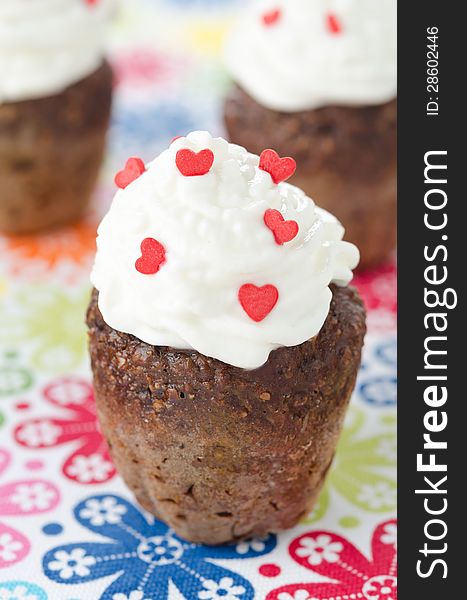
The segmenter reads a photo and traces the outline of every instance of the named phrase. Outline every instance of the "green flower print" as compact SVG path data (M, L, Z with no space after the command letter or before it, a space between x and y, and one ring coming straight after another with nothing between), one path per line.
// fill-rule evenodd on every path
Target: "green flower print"
M90 292L89 288L81 288L77 291L64 291L54 286L35 286L21 289L15 296L14 303L10 302L10 306L14 306L7 315L7 323L3 329L2 336L8 341L22 342L26 348L30 348L30 356L31 364L39 370L60 374L80 365L85 356L86 348L86 331L84 322L86 306L89 300Z
M364 413L360 410L354 408L349 413L346 426L340 440L332 468L329 474L327 484L320 496L318 504L314 511L306 518L305 523L311 523L317 521L325 514L329 506L330 498L330 490L336 491L354 505L365 511L375 513L385 512L394 510L396 506L396 482L391 476L391 470L396 466L396 435L392 432L362 438L360 434L365 421Z
M29 371L18 364L16 352L9 351L0 356L0 397L18 394L23 392L30 388L32 384L32 376Z
M308 524L313 523L320 520L326 513L328 509L329 505L329 494L326 486L321 492L317 501L312 510L301 522Z

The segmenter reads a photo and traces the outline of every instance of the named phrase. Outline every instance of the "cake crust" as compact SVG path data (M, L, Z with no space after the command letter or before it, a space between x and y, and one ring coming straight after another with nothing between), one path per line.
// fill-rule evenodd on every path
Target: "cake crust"
M248 148L251 152L259 154L266 148L272 147L282 156L292 156L297 162L297 173L289 182L301 188L319 205L335 215L347 229L345 239L357 245L361 254L360 268L369 268L386 261L395 247L396 237L397 159L397 99L380 105L356 107L344 106L329 106L307 111L289 113L272 110L260 105L239 87L235 86L227 97L225 103L225 122L230 141Z
M181 536L193 542L217 544L254 536L260 536L293 526L311 509L321 489L331 463L359 366L365 330L365 310L356 289L333 287L333 298L328 317L318 336L298 346L275 350L265 365L252 371L236 368L193 351L151 346L131 335L118 332L106 325L98 308L98 293L94 289L87 315L91 358L98 415L113 458L120 473L143 507L166 522Z
M0 104L0 231L11 234L32 233L66 224L77 219L84 213L95 185L104 154L106 133L110 115L112 87L112 70L105 61L100 68L90 75L56 95L37 99L11 103Z

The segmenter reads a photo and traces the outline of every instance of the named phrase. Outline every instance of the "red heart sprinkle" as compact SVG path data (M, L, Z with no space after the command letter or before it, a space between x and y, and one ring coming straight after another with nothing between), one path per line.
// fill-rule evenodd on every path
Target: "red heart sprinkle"
M275 209L267 209L264 214L264 222L266 225L273 233L277 244L281 245L294 239L299 231L299 227L297 222L293 220L286 221L281 213Z
M124 189L131 183L135 180L143 173L147 170L144 163L140 158L136 157L130 157L125 164L125 168L117 173L114 180L116 185L120 188Z
M239 290L238 295L239 302L246 313L254 322L259 322L265 319L275 306L279 297L279 293L276 287L272 285L266 285L262 287L258 287L253 284L243 284Z
M331 13L327 15L327 26L329 30L332 34L337 34L341 33L342 29L341 25L339 21L335 15Z
M142 256L136 260L135 265L137 271L145 275L149 275L157 273L162 265L166 262L165 249L163 245L153 238L145 238L141 244L141 248Z
M180 149L176 155L176 164L181 174L186 177L197 176L201 176L207 174L210 170L214 161L214 153L209 149L204 149L197 153L189 149Z
M260 156L259 168L264 171L268 172L271 176L275 184L285 181L293 175L296 169L296 163L294 159L290 157L281 158L273 149L265 149Z
M276 9L262 15L262 20L265 26L271 26L278 22L281 17L282 14L280 9Z

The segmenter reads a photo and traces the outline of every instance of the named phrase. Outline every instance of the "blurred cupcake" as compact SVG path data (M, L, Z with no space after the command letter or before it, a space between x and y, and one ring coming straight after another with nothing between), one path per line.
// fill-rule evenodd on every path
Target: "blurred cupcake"
M274 147L280 154L293 156L299 165L293 183L304 189L309 196L318 198L321 205L336 215L346 228L346 239L358 245L361 253L361 267L371 267L386 260L395 246L396 226L396 0L260 0L247 9L231 33L226 46L226 63L236 84L225 103L225 122L231 140L257 153L265 147Z
M111 103L112 72L104 57L104 28L112 6L111 0L44 0L33 2L25 0L10 0L0 4L0 231L13 234L29 233L64 224L79 218L86 208L96 181L103 156Z
M294 172L294 160L282 160L268 149L259 157L205 132L194 132L173 142L168 149L146 166L139 158L130 158L115 180L120 189L98 230L97 255L91 278L95 288L87 314L96 403L102 429L118 470L143 507L165 521L179 535L193 542L217 544L247 537L262 536L295 525L314 505L333 457L359 366L365 328L365 311L357 292L348 285L358 260L358 248L342 240L343 228L333 216L317 207L301 190L284 182Z

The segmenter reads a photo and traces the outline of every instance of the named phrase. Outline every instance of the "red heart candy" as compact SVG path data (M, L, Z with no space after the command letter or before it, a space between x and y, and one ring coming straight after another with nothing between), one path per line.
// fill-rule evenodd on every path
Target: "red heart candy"
M181 174L186 177L197 176L201 176L207 174L210 170L214 161L214 153L209 149L204 149L197 153L189 149L180 149L176 155L176 164Z
M116 185L120 188L124 189L131 183L135 180L143 173L147 170L144 163L140 158L136 157L130 157L125 164L125 168L117 173L114 180Z
M277 244L281 245L294 239L299 231L299 227L297 222L293 220L286 221L280 212L275 209L267 209L264 214L264 221L266 225L273 233Z
M270 26L276 23L280 19L281 15L282 14L280 9L276 9L271 11L264 14L263 14L262 18L263 22L266 26Z
M259 322L265 319L275 306L279 297L279 293L276 287L272 285L265 285L261 287L249 283L241 286L238 293L238 299L243 309L250 318L255 322Z
M165 249L163 245L153 238L145 238L141 244L141 248L142 256L136 260L135 265L137 271L145 275L149 275L157 273L162 265L166 262Z
M327 26L329 30L332 34L337 34L341 33L342 29L340 22L334 14L331 13L327 15Z
M290 157L281 158L273 149L265 149L260 156L259 168L264 171L268 172L271 176L275 184L285 181L293 175L296 169L296 163L294 159Z

